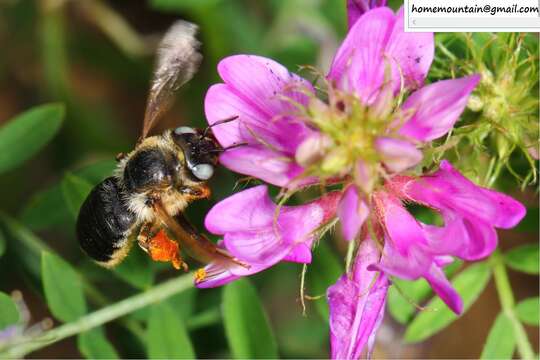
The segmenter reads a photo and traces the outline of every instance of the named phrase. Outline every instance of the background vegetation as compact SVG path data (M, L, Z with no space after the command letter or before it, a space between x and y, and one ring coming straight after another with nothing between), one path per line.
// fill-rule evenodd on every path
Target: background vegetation
M299 302L301 265L286 264L220 289L198 290L191 288L191 278L163 264L152 263L135 247L125 262L112 272L98 267L81 253L74 235L74 225L79 206L92 186L111 174L116 153L130 151L140 131L156 42L174 20L182 18L199 24L204 57L200 73L178 93L178 102L159 128L190 125L204 128L203 100L206 89L218 80L215 66L220 59L233 53L252 53L272 57L294 70L300 65L313 64L325 69L346 31L345 1L331 0L149 0L145 1L47 0L0 0L0 209L0 354L43 358L76 357L162 358L167 357L326 357L328 353L328 312L324 297L309 302L305 317ZM487 262L475 264L458 273L459 264L449 271L457 273L453 281L470 309L458 320L436 300L430 301L432 294L424 282L400 283L391 291L387 310L392 314L381 329L375 357L480 357L511 357L516 346L512 324L520 321L538 353L538 208L536 186L520 181L503 168L496 184L529 206L529 214L516 230L499 232L503 252ZM307 275L307 293L317 299L342 272L344 248L339 239L329 239L319 246ZM188 216L201 229L206 211L217 201L233 193L238 177L221 168L212 180L213 198L190 206ZM491 276L497 268L493 263L508 265L514 295L503 299L503 313ZM439 48L433 78L445 77L451 61L456 74L468 69ZM441 35L437 38L452 49L459 36ZM528 162L518 157L516 172L527 175ZM529 35L527 45L538 55L538 37ZM533 95L538 96L537 73ZM428 304L421 312L414 304ZM396 9L400 1L389 2Z

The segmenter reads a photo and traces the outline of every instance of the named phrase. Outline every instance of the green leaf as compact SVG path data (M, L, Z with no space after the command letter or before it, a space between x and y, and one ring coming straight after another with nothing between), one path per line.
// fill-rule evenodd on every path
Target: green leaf
M421 341L436 333L450 324L458 318L442 301L439 297L434 297L427 305L427 309L419 313L413 320L406 330L404 337L406 341L410 343ZM460 295L463 301L463 313L465 313L478 297L486 286L489 280L491 273L489 266L485 263L478 263L468 267L456 276L452 282L453 286Z
M417 308L414 304L419 304L430 296L433 293L431 287L427 281L423 279L419 279L415 281L409 281L396 278L392 278L393 286L390 287L388 295L388 308L390 313L395 320L402 324L408 323L412 318ZM444 271L447 277L451 278L453 274L455 274L462 264L461 260L455 260L454 262L445 267Z
M23 163L35 154L50 141L60 128L65 113L63 105L59 104L48 104L35 107L17 116L9 121L0 128L0 173L3 173L14 168Z
M8 295L0 291L0 330L4 329L8 326L15 324L19 321L20 316L17 307L12 298Z
M402 324L405 324L409 322L413 316L416 310L415 304L419 304L424 300L432 293L430 285L423 278L415 281L407 281L395 278L391 279L393 284L390 288L388 295L388 308L390 313L395 320Z
M515 349L516 343L512 323L508 316L501 312L497 317L489 333L480 358L483 359L511 359Z
M63 182L60 182L39 192L33 196L20 215L20 219L29 227L33 230L39 230L57 226L61 228L65 228L65 224L74 219L72 212L68 209L61 186ZM97 162L91 165L72 171L75 175L87 181L93 185L95 185L107 177L111 176L113 170L116 165L115 161L111 159ZM55 208L55 212L50 210Z
M86 313L86 307L81 280L76 272L69 264L59 257L49 252L43 252L41 258L42 274L42 278L46 301L52 314L58 319L64 322L74 321Z
M72 216L66 205L60 184L57 184L49 188L34 195L23 210L20 216L21 221L33 230L40 230L49 228L53 226L63 226L74 218ZM54 212L50 210L54 208Z
M113 273L135 288L143 290L148 288L152 285L154 276L153 269L151 265L150 257L144 253L139 247L130 250L128 255L120 265L114 268Z
M68 172L64 177L62 181L61 186L62 192L67 206L70 211L71 215L75 218L78 216L79 210L82 204L92 189L92 185L87 181L80 177Z
M294 314L290 314L287 322L283 322L276 330L276 334L281 351L285 354L287 358L318 359L322 359L327 358L328 354L324 345L328 344L328 322L317 316L302 316L299 311Z
M148 357L152 359L173 358L196 358L193 347L190 341L188 334L180 317L172 308L165 303L153 305L150 311L150 315L148 325L147 339L148 349Z
M229 284L224 288L223 293L222 307L225 331L232 354L234 358L278 358L277 345L267 317L255 289L247 279L243 278Z
M514 270L530 274L539 274L539 247L538 243L534 244L528 244L513 248L505 254L505 261L508 266Z
M538 327L540 323L539 318L540 297L533 297L533 298L529 298L522 301L515 306L515 311L519 319L524 323L530 325L536 326Z
M170 297L166 301L175 311L181 318L184 322L188 321L194 312L196 303L196 297L198 292L196 288L192 288L187 290Z
M118 359L119 357L115 349L106 337L102 327L98 327L79 334L77 341L77 345L79 350L84 357L88 359Z
M21 264L35 276L40 277L41 273L40 258L42 251L49 251L50 249L42 240L20 223L2 212L0 212L0 224L3 231L10 244L10 249L13 250Z
M320 242L319 244L313 252L313 260L311 264L308 268L307 279L309 286L310 295L315 297L323 295L320 299L315 300L315 305L317 310L323 319L327 320L329 316L329 312L328 305L326 301L326 292L328 287L336 282L343 273L345 268L326 242Z

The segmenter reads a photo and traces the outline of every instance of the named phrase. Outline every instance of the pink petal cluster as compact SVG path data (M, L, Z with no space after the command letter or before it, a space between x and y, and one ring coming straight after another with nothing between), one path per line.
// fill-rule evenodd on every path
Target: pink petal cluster
M327 79L336 89L354 96L372 115L384 117L394 112L396 117L384 132L378 135L373 145L388 176L384 184L371 190L372 168L360 158L348 174L335 176L344 184L342 191L335 191L304 205L278 207L272 201L265 186L258 186L238 193L217 204L208 214L205 223L209 231L223 237L221 245L237 258L249 264L249 269L241 267L225 268L216 263L206 266L207 277L198 283L197 287L214 287L263 270L281 261L310 262L312 244L320 227L338 217L345 240L361 242L352 269L328 289L332 358L358 358L371 352L376 331L383 317L389 276L411 279L425 278L437 293L454 312L461 313L463 304L441 269L456 257L466 260L477 260L487 257L497 246L496 228L508 228L517 224L525 214L524 206L506 195L476 186L444 160L437 172L421 176L407 176L403 174L422 160L421 147L449 132L465 108L469 96L480 79L477 75L422 86L433 59L434 47L433 33L404 33L402 9L395 14L381 1L349 0L348 4L350 30L334 58ZM298 109L305 109L312 105L317 93L311 84L273 60L253 55L235 55L221 61L217 69L224 82L210 87L205 100L205 112L210 125L237 115L239 120L213 127L214 134L224 148L241 142L247 145L223 152L220 158L222 164L232 170L284 188L298 188L308 184L325 183L313 175L304 178L304 160L317 158L326 141L325 135L298 115ZM403 204L412 202L428 207L438 212L444 220L444 227L421 223L408 212ZM406 91L411 93L398 109L392 109L390 104ZM373 228L367 231L368 219Z
M277 211L277 206L272 202L266 186L260 185L238 193L216 204L207 215L205 219L206 228L212 233L224 237L221 246L225 248L234 256L250 265L249 269L241 266L224 267L220 264L209 264L206 268L206 278L196 286L203 288L220 286L238 278L256 273L274 265L281 261L288 261L300 263L311 263L311 246L315 238L315 230L333 216L338 198L339 192L330 193L312 202L299 206L283 206Z
M497 246L496 228L506 229L515 226L524 217L526 210L522 204L507 195L477 186L464 177L447 162L443 161L438 171L418 178L399 176L390 181L374 195L375 201L374 211L378 225L376 231L384 240L383 250L379 251L367 235L361 244L354 267L352 279L345 275L328 290L333 358L359 358L363 349L367 346L367 355L371 353L372 344L368 336L354 338L354 345L350 341L349 334L363 333L374 336L384 312L386 285L385 279L391 276L412 280L422 277L426 279L437 294L455 313L460 314L463 309L462 300L441 269L455 258L472 261L479 260L489 256ZM444 226L429 225L418 221L405 209L403 202L419 204L438 211L444 218ZM359 304L340 300L349 297L360 298ZM367 308L360 303L369 303L371 307Z

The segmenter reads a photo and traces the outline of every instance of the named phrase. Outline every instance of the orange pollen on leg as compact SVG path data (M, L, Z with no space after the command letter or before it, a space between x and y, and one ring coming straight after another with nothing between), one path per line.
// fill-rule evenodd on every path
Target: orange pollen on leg
M156 261L167 262L171 262L174 268L178 270L181 266L186 270L187 266L182 260L179 253L179 247L178 243L168 238L164 230L160 230L149 242L148 251L152 260Z

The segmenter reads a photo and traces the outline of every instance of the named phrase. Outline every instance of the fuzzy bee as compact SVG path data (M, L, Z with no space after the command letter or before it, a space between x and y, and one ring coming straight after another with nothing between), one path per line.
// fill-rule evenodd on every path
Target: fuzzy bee
M153 80L146 107L142 133L134 150L125 155L119 155L117 168L113 175L95 186L82 205L78 216L76 230L81 248L94 260L105 267L113 267L124 259L135 241L153 260L169 262L177 269L189 269L181 256L181 252L203 263L215 261L245 266L194 229L183 215L183 211L190 202L208 197L211 193L206 182L212 177L220 152L227 150L220 147L213 136L210 128L203 130L186 127L166 130L160 135L148 136L149 132L171 105L174 91L191 79L197 70L202 57L198 51L200 44L195 37L197 26L184 21L177 21L167 32L159 46ZM235 120L231 117L213 125Z

